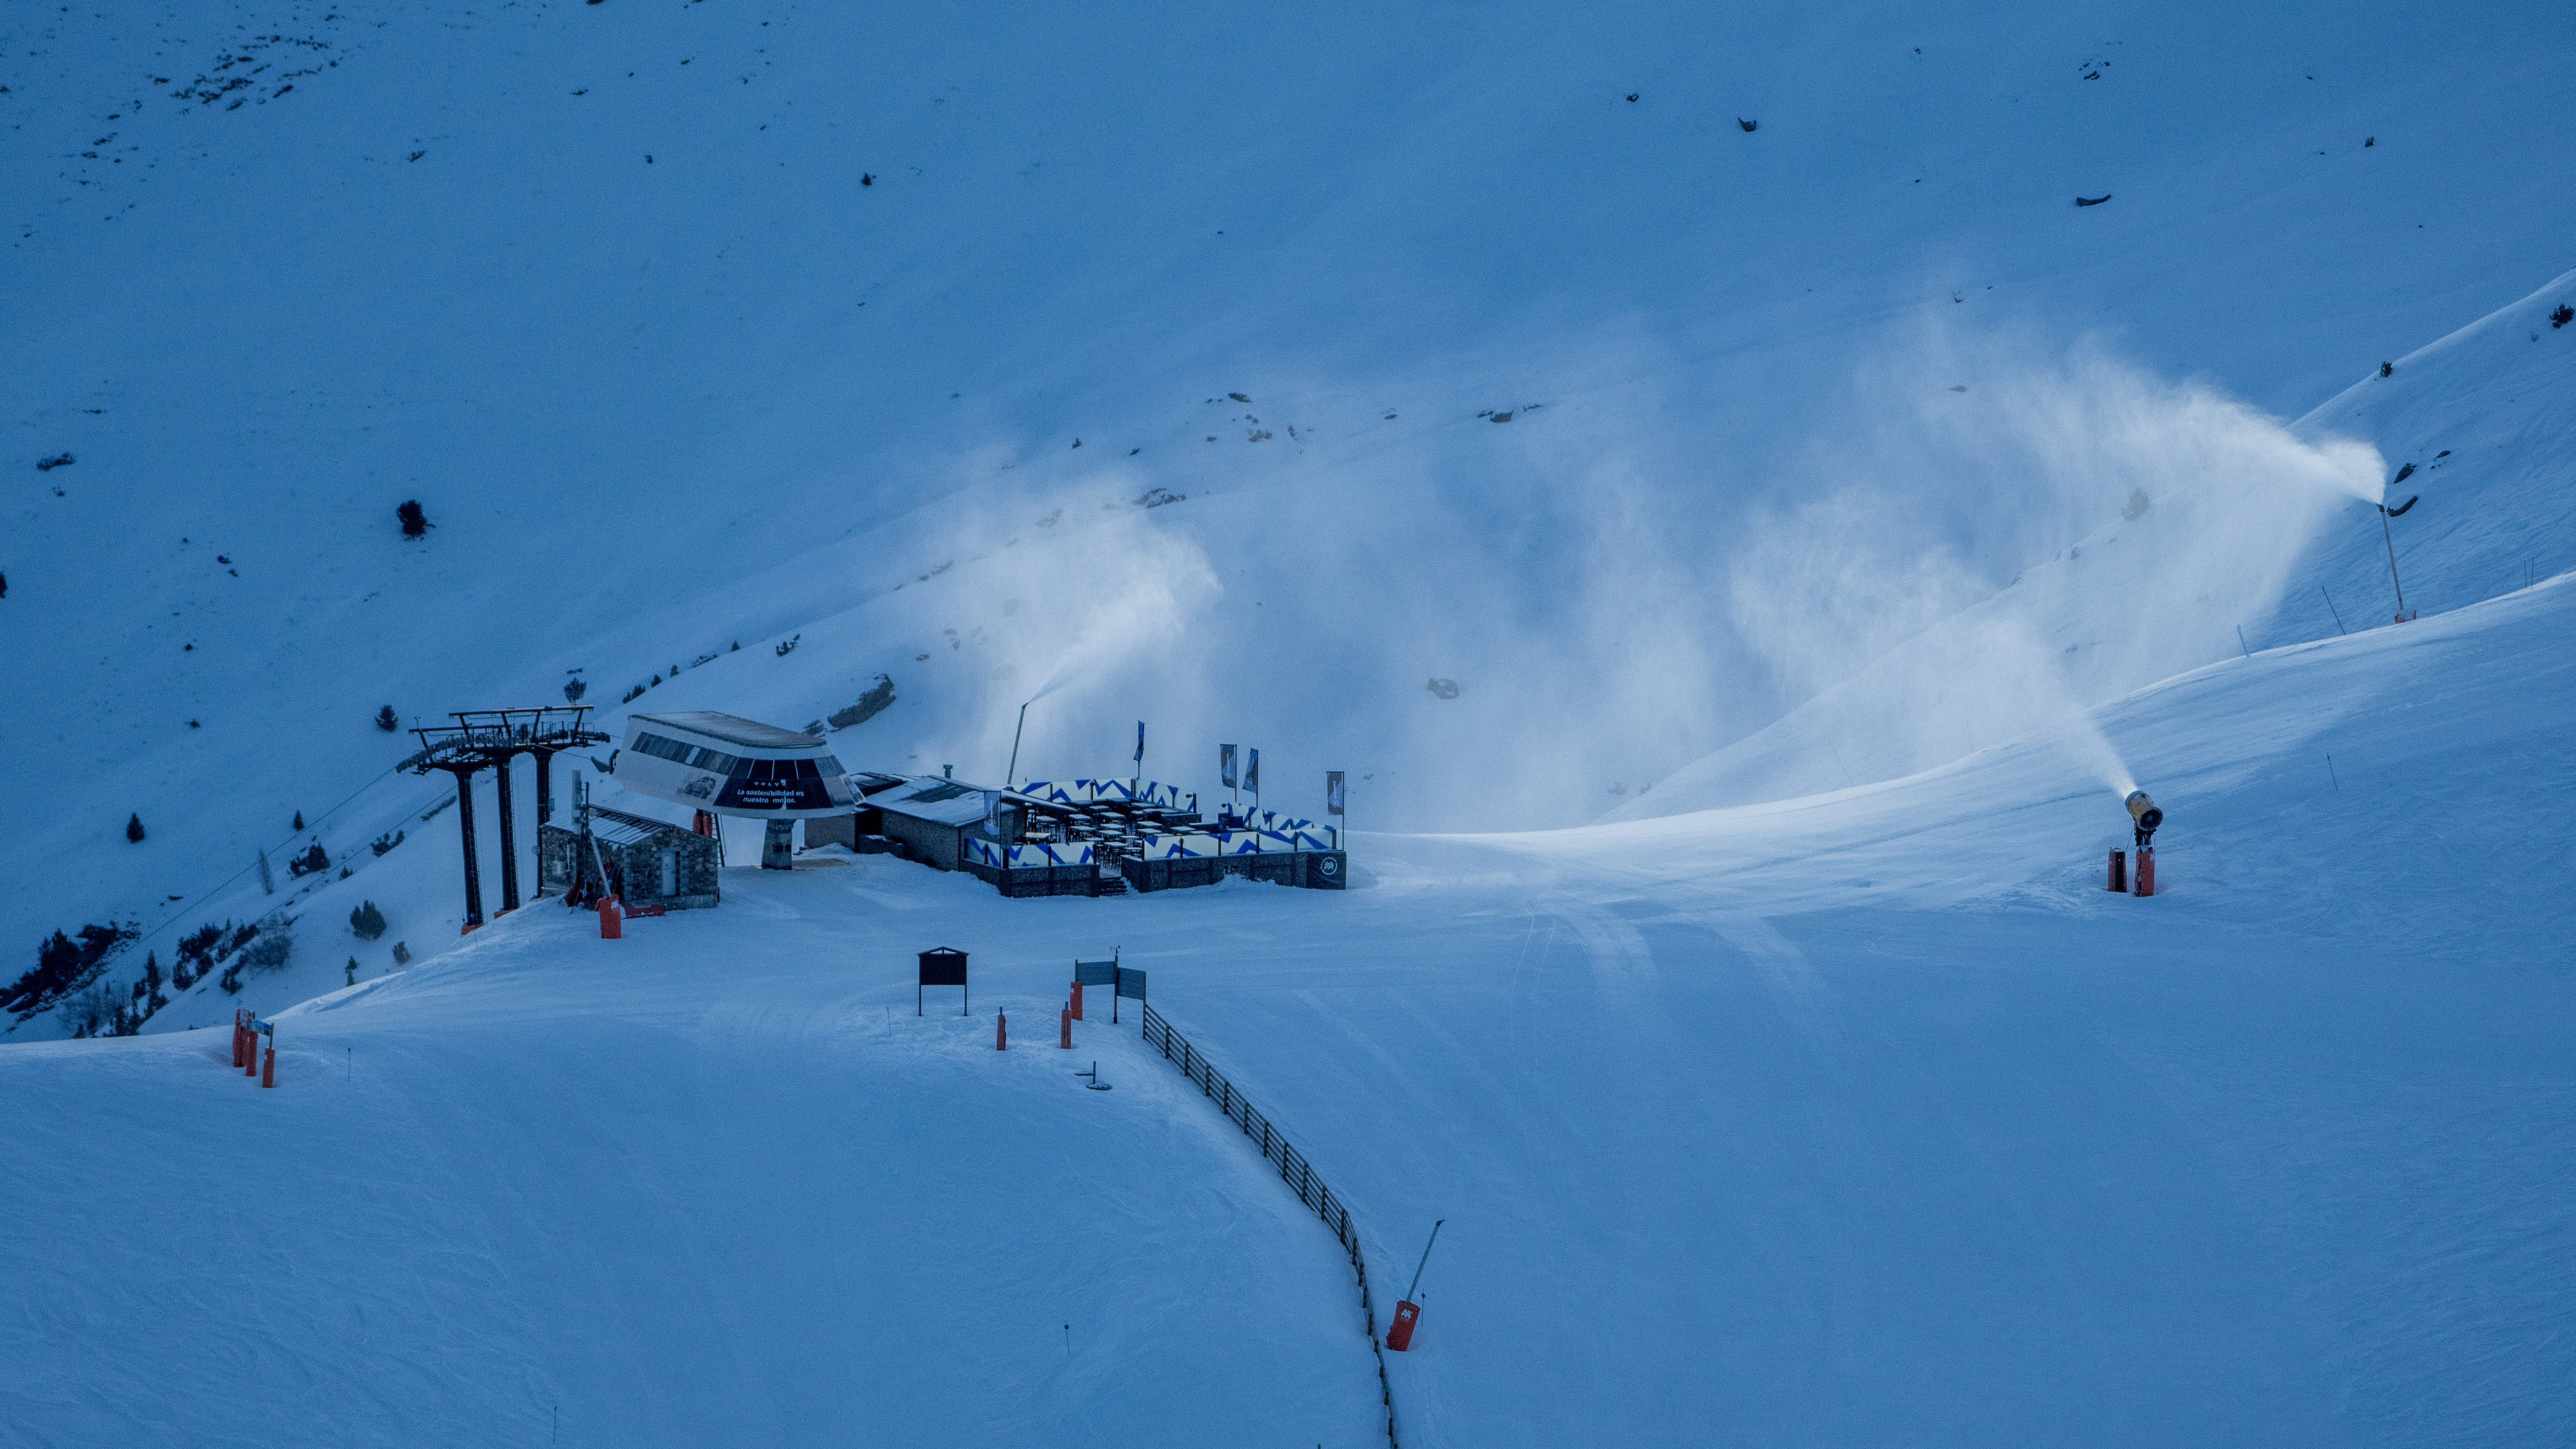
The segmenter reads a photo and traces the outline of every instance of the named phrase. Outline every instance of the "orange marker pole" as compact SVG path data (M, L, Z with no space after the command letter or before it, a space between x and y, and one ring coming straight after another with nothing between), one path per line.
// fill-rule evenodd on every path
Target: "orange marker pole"
M2109 852L2108 874L2106 888L2110 892L2125 893L2128 887L2125 851L2114 849Z
M1007 1050L1007 1019L1006 1014L997 1012L996 1041L996 1051L1002 1051Z
M275 1050L273 1036L265 1052L265 1059L261 1079L262 1088L273 1088L275 1084Z
M1078 1021L1083 1020L1083 984L1077 981L1071 984L1071 994L1069 1010L1071 1020Z
M1070 1006L1060 1010L1060 1048L1069 1049L1073 1048L1072 1025L1074 1017Z
M2152 847L2141 847L2138 852L2135 893L2139 897L2149 897L2155 895L2155 859Z
M615 897L602 897L598 909L600 938L604 940L622 940L622 914Z

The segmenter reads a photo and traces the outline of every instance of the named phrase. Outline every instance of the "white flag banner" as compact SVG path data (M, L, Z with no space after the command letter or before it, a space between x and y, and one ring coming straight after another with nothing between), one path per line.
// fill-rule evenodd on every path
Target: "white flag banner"
M1002 792L998 790L988 790L984 792L985 798L985 824L988 831L998 836L1001 831L1001 810Z
M1238 786L1237 746L1233 744L1220 744L1220 757L1221 783L1230 789Z
M1326 783L1326 807L1329 815L1340 816L1345 814L1345 776L1343 771L1328 771Z

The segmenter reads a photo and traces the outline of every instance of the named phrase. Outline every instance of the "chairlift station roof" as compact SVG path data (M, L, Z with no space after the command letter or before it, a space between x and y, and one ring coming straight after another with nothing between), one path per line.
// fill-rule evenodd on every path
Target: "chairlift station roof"
M780 820L849 813L856 803L842 766L819 737L719 712L689 711L629 716L623 746L611 763L618 783L639 793L721 815Z
M677 712L630 715L630 722L663 725L670 729L689 732L766 754L825 749L825 741L819 737L716 711L683 711Z

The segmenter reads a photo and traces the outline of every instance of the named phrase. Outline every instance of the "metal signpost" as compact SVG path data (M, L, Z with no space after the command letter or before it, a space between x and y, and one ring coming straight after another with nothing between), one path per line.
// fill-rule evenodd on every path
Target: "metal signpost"
M1081 988L1100 985L1113 987L1113 1025L1117 1014L1114 991L1118 975L1117 959L1114 954L1112 959L1103 961L1076 961L1074 983L1078 1000Z
M1113 1003L1113 1025L1118 1021L1117 998L1133 998L1145 1002L1147 973L1141 969L1125 968L1115 967Z

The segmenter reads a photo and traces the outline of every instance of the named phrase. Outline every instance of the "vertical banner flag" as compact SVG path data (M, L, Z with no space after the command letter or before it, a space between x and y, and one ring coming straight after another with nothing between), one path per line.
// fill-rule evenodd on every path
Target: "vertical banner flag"
M1326 807L1329 814L1336 816L1345 815L1345 779L1343 771L1328 771L1326 783Z
M1244 776L1244 787L1254 792L1257 796L1259 792L1259 753L1257 748L1248 750L1248 761Z
M1238 783L1237 758L1237 747L1233 744L1220 744L1220 757L1221 783L1230 789L1237 787Z
M1001 829L1001 808L1002 792L998 790L988 790L984 792L985 798L985 824L988 831L998 836Z
M1137 740L1134 758L1137 763L1141 765L1145 744L1145 723L1140 720L1137 724Z

